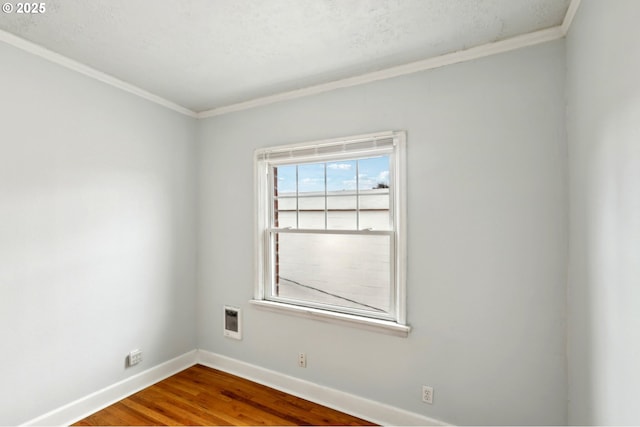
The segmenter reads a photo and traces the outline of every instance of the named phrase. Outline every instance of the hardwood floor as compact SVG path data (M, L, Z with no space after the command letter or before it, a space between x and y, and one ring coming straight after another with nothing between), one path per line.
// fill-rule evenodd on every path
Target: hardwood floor
M375 425L366 421L258 384L224 372L199 365L196 365L181 372L112 405L74 424L78 426L115 425Z

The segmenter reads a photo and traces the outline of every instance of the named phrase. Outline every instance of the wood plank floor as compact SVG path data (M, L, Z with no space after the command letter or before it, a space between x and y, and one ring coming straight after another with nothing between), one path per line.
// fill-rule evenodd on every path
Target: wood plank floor
M199 365L196 365L181 372L112 405L74 424L78 426L143 425L375 425L366 421L244 379L224 372Z

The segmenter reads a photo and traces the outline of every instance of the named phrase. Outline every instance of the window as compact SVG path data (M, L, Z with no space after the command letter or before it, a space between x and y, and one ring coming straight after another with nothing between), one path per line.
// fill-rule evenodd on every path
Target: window
M378 328L405 336L409 329L405 324L405 261L404 156L405 134L401 132L386 132L349 138L268 148L256 151L257 241L257 282L254 303L271 308L358 324L368 328Z

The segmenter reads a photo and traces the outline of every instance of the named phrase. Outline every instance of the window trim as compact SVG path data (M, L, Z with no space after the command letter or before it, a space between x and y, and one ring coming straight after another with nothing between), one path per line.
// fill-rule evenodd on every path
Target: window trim
M254 284L254 297L250 302L257 307L360 327L406 337L410 329L406 321L406 133L402 131L390 131L340 138L284 145L255 150L254 169L255 220L254 237L255 241ZM392 299L394 306L394 319L390 320L349 313L337 312L305 305L296 305L278 301L268 300L265 293L269 268L267 258L270 242L268 236L273 230L270 223L271 207L271 196L268 183L269 171L269 157L273 152L279 158L273 162L281 164L289 164L301 163L319 156L319 161L335 160L366 156L369 153L380 154L380 149L366 147L341 153L322 153L324 149L342 145L347 147L351 144L390 139L393 141L388 152L393 154L394 159L390 166L390 173L395 187L389 202L393 207L393 226L391 247L394 253L392 266L395 284L395 291ZM310 154L306 157L293 154L298 149Z

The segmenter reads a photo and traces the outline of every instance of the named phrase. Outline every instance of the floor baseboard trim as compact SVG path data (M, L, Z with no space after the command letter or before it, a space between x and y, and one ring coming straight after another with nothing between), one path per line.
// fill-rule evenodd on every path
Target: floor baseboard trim
M412 412L324 386L221 355L204 350L193 350L175 358L111 385L33 419L22 425L35 426L70 425L145 388L198 363L212 368L221 370L346 413L383 425L400 425L443 426L449 424Z
M196 364L198 356L198 349L186 353L107 387L24 423L25 426L39 426L70 425L126 397Z
M441 421L385 404L327 387L224 356L203 350L198 350L197 361L202 365L221 370L325 406L368 420L381 425L407 425L436 426L449 425Z

